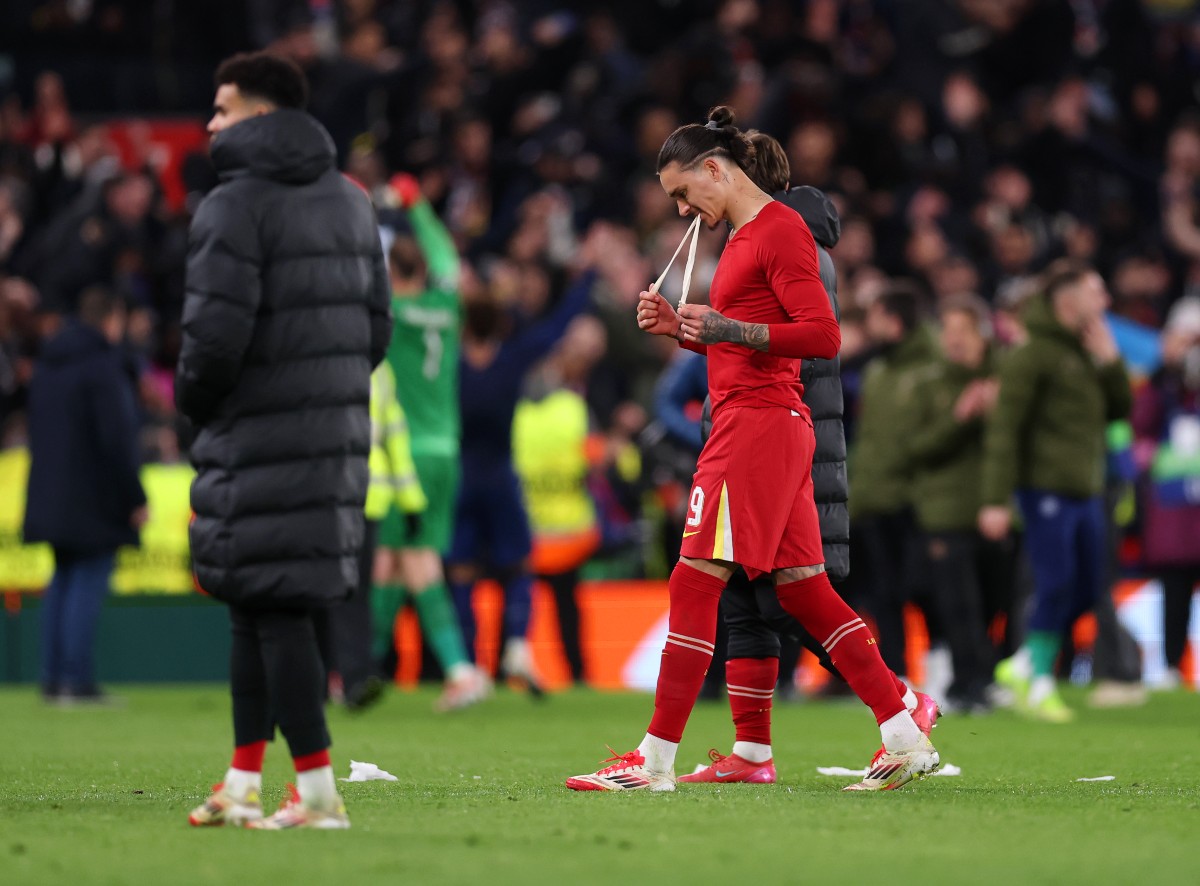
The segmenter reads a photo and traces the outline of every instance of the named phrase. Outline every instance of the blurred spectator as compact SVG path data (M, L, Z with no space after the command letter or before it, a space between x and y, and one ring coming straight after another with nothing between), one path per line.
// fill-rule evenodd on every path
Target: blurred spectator
M914 552L917 542L911 495L911 470L905 454L904 442L913 429L915 383L937 357L937 345L924 320L920 294L912 286L896 287L884 292L867 308L866 332L878 352L865 369L859 394L856 438L849 457L850 503L854 539L864 547L868 565L869 608L876 620L881 653L889 667L901 677L907 674L903 605L909 600Z
M997 542L981 537L975 525L982 498L983 439L986 421L995 404L998 388L988 305L977 296L963 294L945 299L939 309L942 357L918 377L913 397L913 428L905 445L913 464L912 496L919 525L924 533L935 597L951 654L954 676L945 698L949 708L970 712L983 712L990 708L987 692L997 658L988 631L996 614L1002 614L1011 622L1017 544L1012 536Z
M1132 418L1145 475L1143 489L1144 559L1147 567L1161 578L1163 589L1163 633L1167 672L1161 682L1169 688L1180 684L1180 664L1187 642L1193 592L1200 579L1200 549L1196 544L1200 515L1200 372L1200 297L1192 296L1178 302L1168 318L1163 335L1163 366L1137 394Z
M1020 506L1035 584L1027 637L1020 651L997 665L996 679L1017 693L1018 709L1047 722L1065 723L1074 717L1057 691L1053 674L1063 635L1080 615L1090 610L1099 594L1107 591L1107 535L1104 499L1106 424L1128 416L1131 398L1128 376L1103 315L1110 301L1103 279L1091 268L1064 258L1047 270L1041 293L1029 301L1027 316L1030 342L1007 357L1001 369L999 398L989 425L985 445L983 503L977 520L981 534L997 543L1009 535L1013 521L1011 506L1014 493Z
M29 418L30 468L24 529L25 541L50 543L55 553L56 571L42 601L42 697L63 703L104 701L106 697L96 684L93 655L96 628L119 546L139 544L139 528L147 519L146 498L137 473L140 468L135 389L120 348L127 314L121 301L109 291L92 288L80 296L78 316L47 342L35 369L30 391Z
M587 683L587 672L580 637L580 615L576 595L581 569L601 545L601 534L595 506L588 489L589 462L594 456L590 442L590 418L584 397L590 372L604 353L604 325L594 317L585 315L574 318L549 359L527 381L525 395L517 405L513 425L514 463L521 481L533 534L532 571L553 593L562 642L571 680L580 685Z
M486 572L499 580L505 593L502 669L507 676L525 683L535 694L540 691L526 637L530 615L532 577L528 569L532 538L518 480L512 464L512 421L525 375L564 334L571 320L587 308L595 281L596 242L594 238L579 251L577 277L556 305L537 318L520 315L513 305L502 304L497 292L486 289L464 295L465 324L460 372L460 406L462 413L462 484L458 496L453 539L447 559L450 584L469 654L474 653L476 633L472 599L473 584ZM526 266L528 283L540 289L513 291L509 297L523 296L542 309L549 287L544 269Z

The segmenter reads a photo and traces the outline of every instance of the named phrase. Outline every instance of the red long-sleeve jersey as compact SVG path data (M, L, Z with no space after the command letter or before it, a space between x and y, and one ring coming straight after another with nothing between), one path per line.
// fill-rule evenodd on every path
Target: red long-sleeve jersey
M744 322L768 324L770 344L766 353L733 343L686 347L707 353L709 389L714 417L724 405L760 407L780 406L807 413L801 398L804 389L800 381L801 358L832 359L840 349L840 330L820 278L816 244L807 226L797 212L777 201L764 206L755 218L741 227L727 242L713 279L710 294L711 306L726 317Z

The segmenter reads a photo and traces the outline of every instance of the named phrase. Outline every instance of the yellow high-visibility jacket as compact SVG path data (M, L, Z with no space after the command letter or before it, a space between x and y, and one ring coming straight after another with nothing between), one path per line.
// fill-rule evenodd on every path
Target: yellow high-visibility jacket
M370 480L365 509L367 519L382 520L394 502L402 513L421 513L428 507L428 501L419 481L412 455L407 419L396 395L395 377L390 366L385 361L376 368L371 377L370 415L371 423L371 450L369 460Z

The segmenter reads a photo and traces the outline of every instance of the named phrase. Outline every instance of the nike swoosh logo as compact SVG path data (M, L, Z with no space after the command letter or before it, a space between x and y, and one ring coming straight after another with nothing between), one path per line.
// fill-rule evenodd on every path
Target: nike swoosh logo
M732 770L727 772L723 772L719 770L715 770L715 775L719 778L725 778L736 774L738 770Z
M700 533L700 530L695 530L697 531L685 532L683 533L683 537L686 538Z

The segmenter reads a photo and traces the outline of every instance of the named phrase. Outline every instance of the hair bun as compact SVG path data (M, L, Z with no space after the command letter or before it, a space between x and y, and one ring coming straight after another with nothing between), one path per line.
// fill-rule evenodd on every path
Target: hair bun
M727 106L715 106L709 110L707 117L710 124L715 124L717 128L734 127L735 115L733 109Z

